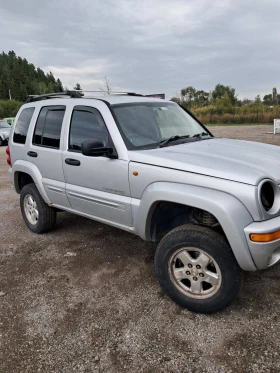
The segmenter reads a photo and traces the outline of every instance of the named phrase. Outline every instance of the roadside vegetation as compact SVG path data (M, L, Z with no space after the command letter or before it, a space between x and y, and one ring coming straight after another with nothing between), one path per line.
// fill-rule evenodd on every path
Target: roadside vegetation
M202 90L197 90L191 86L181 89L179 96L171 99L189 110L202 122L206 124L258 124L273 123L273 119L280 118L280 94L277 94L277 89L273 87L272 94L266 94L262 100L259 94L254 100L245 99L241 101L237 96L234 88L220 84L217 84L214 90L209 92L206 92Z

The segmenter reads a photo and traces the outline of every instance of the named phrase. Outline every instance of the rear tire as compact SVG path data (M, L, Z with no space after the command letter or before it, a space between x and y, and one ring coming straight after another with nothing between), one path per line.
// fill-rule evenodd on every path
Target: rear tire
M20 202L21 212L24 220L28 228L33 232L38 234L47 232L53 229L55 225L56 221L56 212L54 208L50 207L45 203L38 190L35 184L32 183L24 186L21 191L20 198Z
M0 136L0 146L4 145L4 142Z
M242 285L243 273L236 260L230 247L222 236L208 228L196 225L184 225L173 230L164 237L159 244L155 256L155 269L156 275L161 286L169 297L182 307L194 312L205 313L212 313L217 312L227 307L234 301L238 294Z

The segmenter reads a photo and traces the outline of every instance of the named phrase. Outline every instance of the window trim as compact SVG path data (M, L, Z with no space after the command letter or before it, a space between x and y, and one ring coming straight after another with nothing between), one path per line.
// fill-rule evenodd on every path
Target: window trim
M70 136L72 124L73 115L75 110L86 111L94 113L93 111L97 111L99 114L103 122L103 123L108 135L108 139L107 142L108 142L107 146L112 146L116 152L110 133L108 129L105 121L100 111L96 108L92 106L81 105L77 105L73 107L72 110L69 126L68 136L67 143L67 150L68 152L72 152L82 154L81 150L70 149L69 147L70 145Z
M61 138L63 123L65 117L66 109L66 105L47 105L41 107L37 117L33 132L32 141L32 145L38 147L42 148L46 148L56 150L60 150L61 142ZM62 120L61 127L59 143L59 147L56 147L45 145L42 144L44 131L46 122L47 115L49 111L54 111L57 110L64 110L64 115ZM41 113L44 108L47 108L46 114L44 120L44 122L42 130L41 140L41 144L34 143L35 135L36 130L39 118Z
M28 135L28 134L33 117L36 110L36 107L34 106L29 106L31 107L26 107L22 108L22 109L19 114L14 127L13 131L12 136L10 136L12 143L18 146L25 146ZM15 132L17 127L18 121L21 115L24 110L28 110L29 109L33 109L33 111L28 125L26 134L24 143L14 141ZM9 127L12 128L12 127L13 126Z

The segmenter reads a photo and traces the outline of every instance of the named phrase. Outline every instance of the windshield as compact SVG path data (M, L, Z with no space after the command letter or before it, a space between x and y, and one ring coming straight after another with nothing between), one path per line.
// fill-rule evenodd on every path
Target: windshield
M198 134L206 131L195 119L174 102L152 102L112 105L111 107L117 121L119 128L127 147L129 150L138 149L153 148L158 147L161 142L173 136L187 136L191 137ZM176 145L175 141L168 144L169 145Z
M8 123L4 121L0 121L0 128L11 128L11 127Z

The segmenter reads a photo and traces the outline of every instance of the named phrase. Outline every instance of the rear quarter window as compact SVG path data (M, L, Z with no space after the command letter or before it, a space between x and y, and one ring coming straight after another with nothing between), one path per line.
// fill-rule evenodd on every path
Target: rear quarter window
M25 144L28 130L30 123L32 117L35 109L34 107L30 107L30 108L23 109L20 114L16 123L16 124L13 136L13 142L16 143L21 144Z

